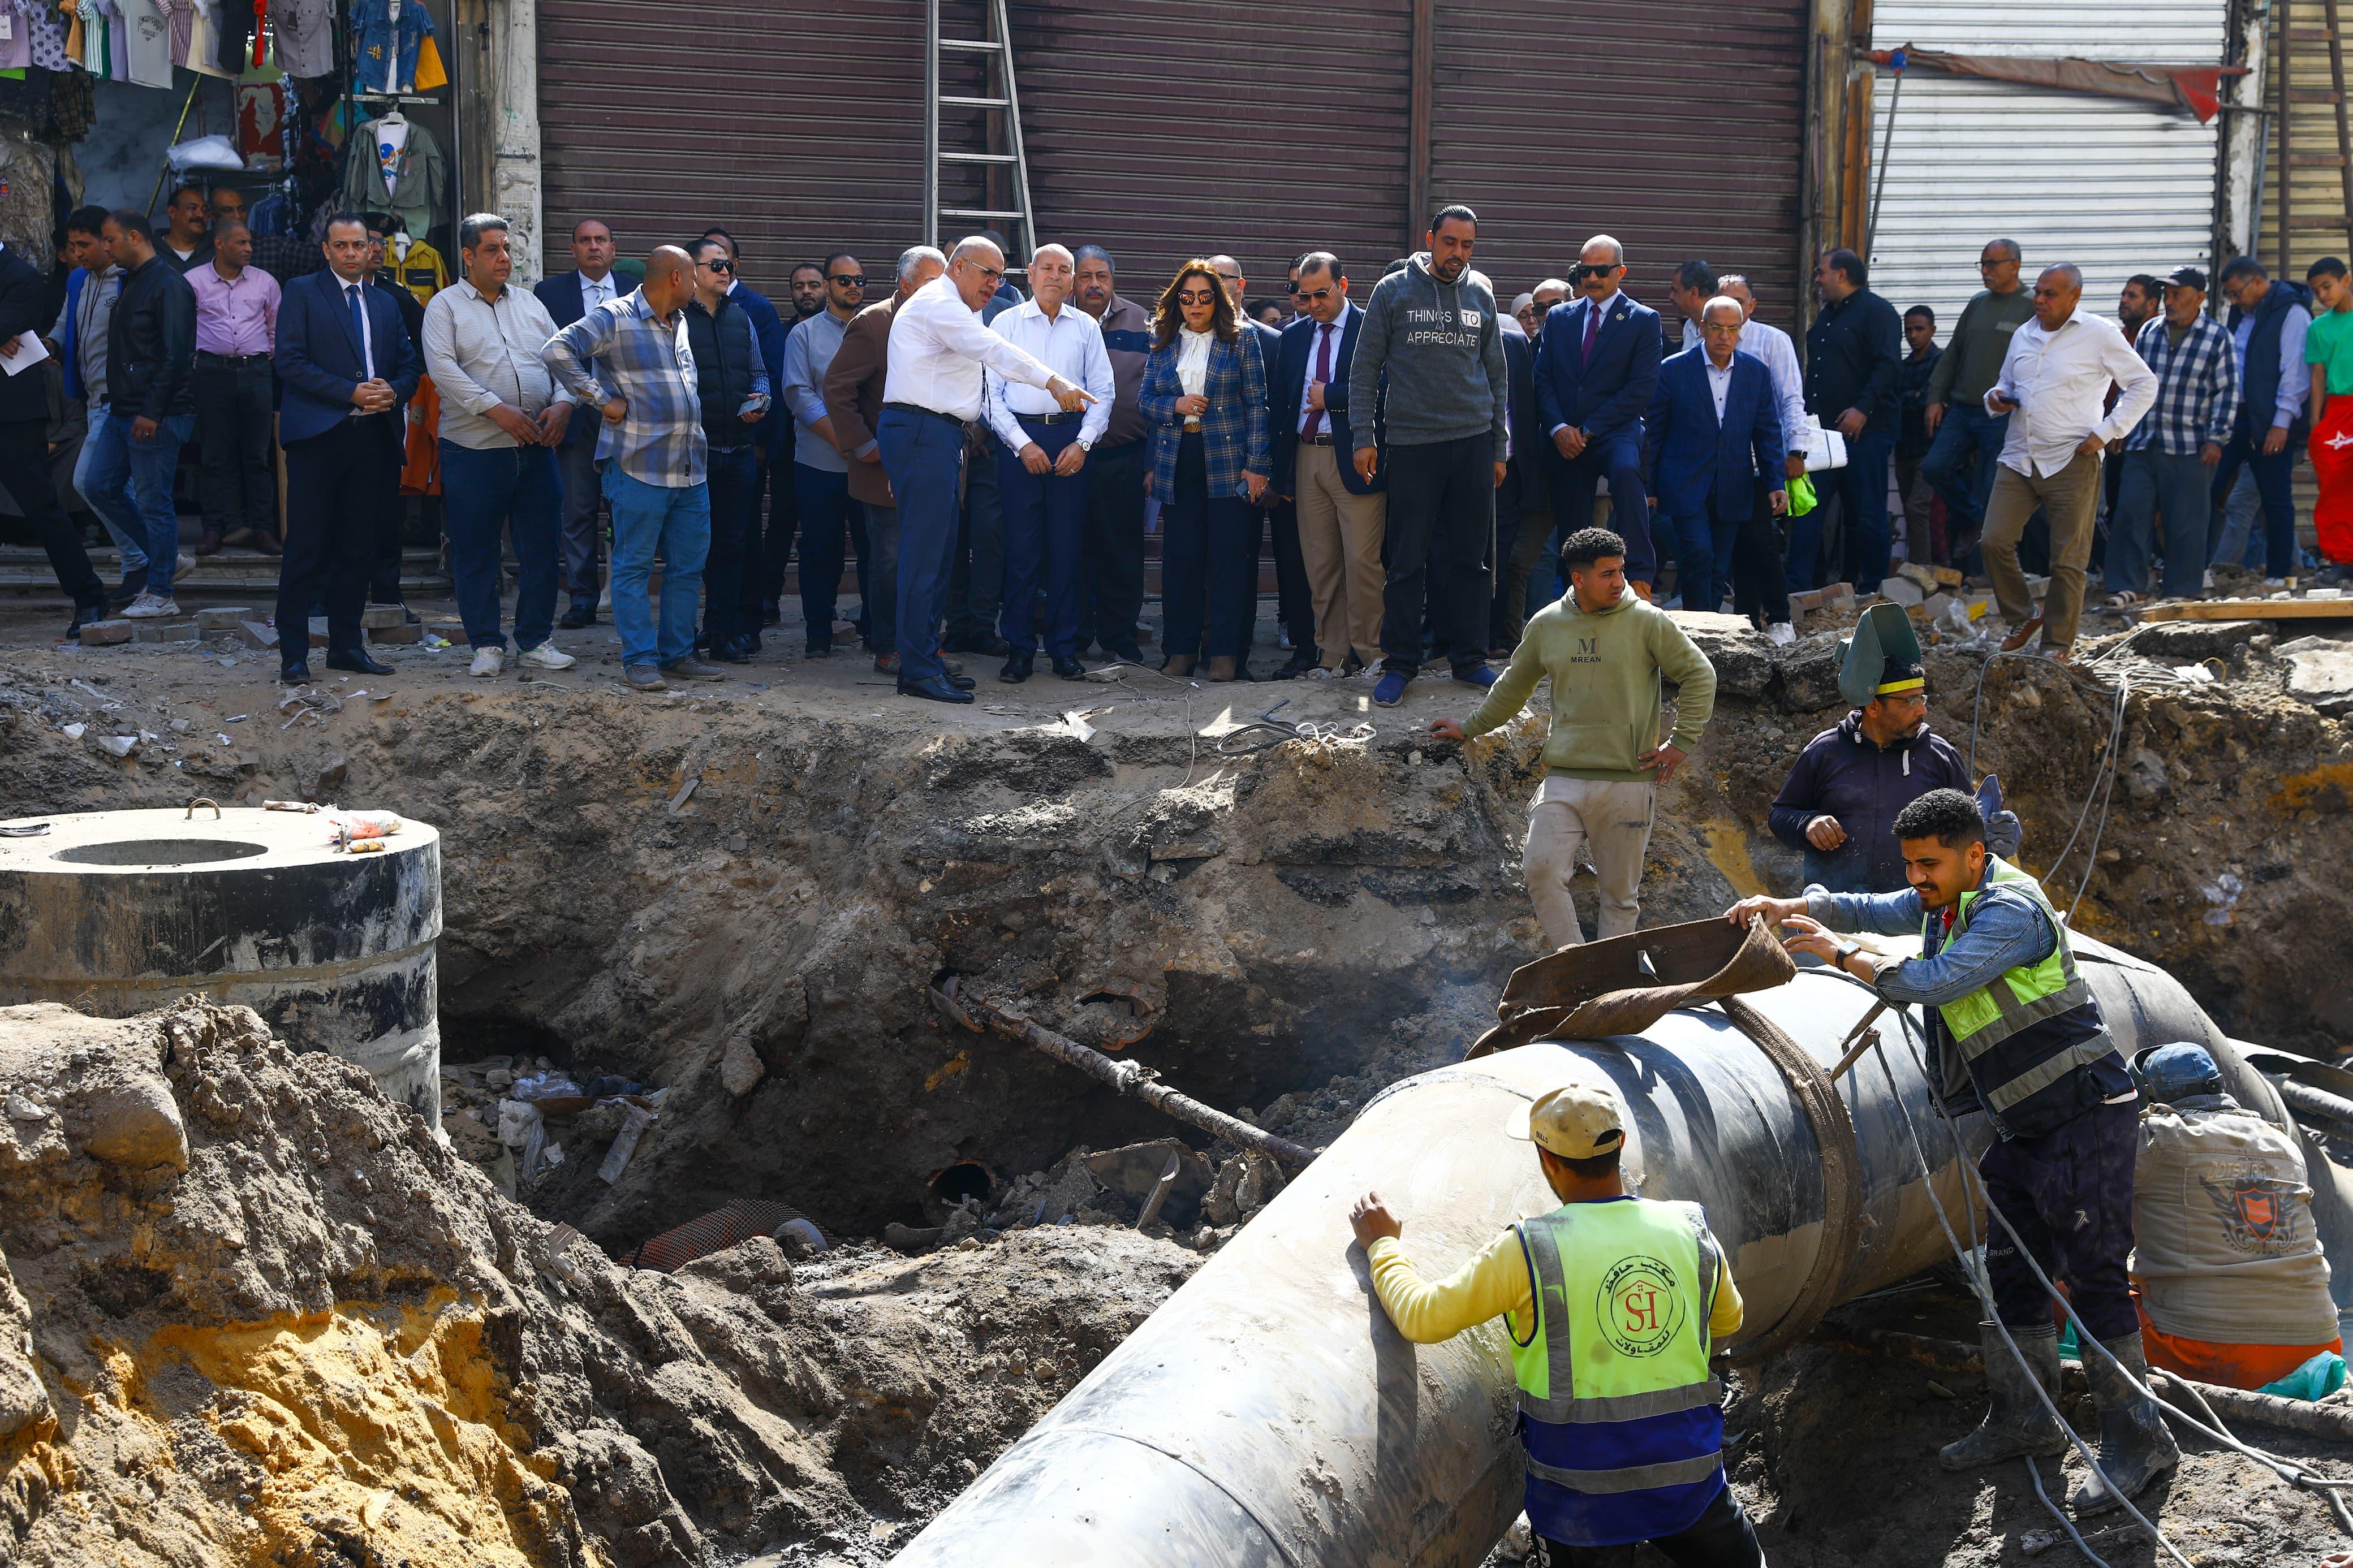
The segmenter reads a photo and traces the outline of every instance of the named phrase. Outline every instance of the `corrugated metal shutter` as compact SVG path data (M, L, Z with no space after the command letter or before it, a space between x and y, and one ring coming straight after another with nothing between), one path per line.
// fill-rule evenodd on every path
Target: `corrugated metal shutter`
M2280 189L2283 172L2294 181L2288 205L2292 229L2286 274L2300 283L2309 264L2327 255L2347 258L2353 237L2348 235L2343 180L2335 161L2338 152L2336 108L2317 96L2334 93L2326 35L2327 9L2320 0L2274 0L2271 27L2289 27L2289 83L2301 101L2291 100L2288 150L2293 161L2283 166L2276 116L2265 116L2266 137L2261 237L2256 255L2275 276L2280 275ZM2279 46L2275 31L2267 48L2265 102L2274 109L2279 104L2275 77ZM2340 5L2340 15L2353 16L2353 9Z
M1671 314L1664 286L1674 266L1694 257L1752 276L1767 319L1792 326L1800 188L1807 6L1799 0L1759 0L1750 5L1682 13L1623 0L1566 8L1548 0L1438 0L1435 9L1431 201L1466 203L1482 216L1477 263L1505 300L1573 263L1582 242L1599 231L1613 234L1629 248L1630 292Z
M1870 260L1872 287L1901 310L1920 302L1935 308L1944 335L1979 285L1975 262L1986 240L2000 235L2021 243L2030 281L2041 266L2064 259L2083 268L2090 307L2110 315L2126 278L2211 260L2218 128L2137 103L1916 72L1908 76L1895 107L1883 200ZM2225 38L2224 0L2144 0L2125 14L2090 0L2036 5L2011 0L1879 0L1873 14L1872 47L1916 47L1988 55L2069 56L2182 64L2221 62ZM1873 159L1887 134L1894 76L1881 71L1873 90Z
M1240 260L1254 294L1280 296L1287 265L1301 250L1320 246L1338 253L1353 277L1377 279L1404 230L1410 60L1410 0L1333 0L1314 10L1313 28L1292 28L1258 5L1222 0L1180 5L1106 6L1102 0L1036 0L1011 5L1023 125L1040 237L1107 246L1119 262L1125 294L1147 301L1188 255L1226 250Z
M778 299L791 264L834 247L858 251L871 276L880 276L921 233L923 10L918 0L803 0L789 9L726 12L649 6L632 0L543 0L538 12L545 268L567 269L569 228L585 216L611 223L624 256L638 258L718 222L739 238L752 285Z

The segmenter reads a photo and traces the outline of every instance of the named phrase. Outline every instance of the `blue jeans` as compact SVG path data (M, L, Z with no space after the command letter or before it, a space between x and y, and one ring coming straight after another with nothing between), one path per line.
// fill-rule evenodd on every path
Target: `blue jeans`
M124 579L146 573L147 560L143 523L129 531L101 510L97 512L105 530L117 547ZM104 421L103 405L91 411L90 427L77 458L72 481L73 489L87 499L90 493L92 456L98 450L97 429Z
M2212 476L2213 521L2210 524L2209 565L2223 543L2224 509L2242 465L2251 470L2259 491L2265 525L2264 542L2268 577L2285 577L2296 569L2297 551L2292 471L2298 447L2293 439L2279 454L2265 456L2260 448L2269 431L2268 420L2260 429L2242 406L2232 439Z
M1069 476L1031 474L1016 454L996 442L1005 545L1004 584L999 631L1016 654L1034 654L1039 645L1033 611L1041 586L1046 599L1044 646L1050 658L1076 657L1081 605L1081 573L1090 488L1085 472ZM1039 445L1050 459L1056 459L1075 441L1081 426L1075 421L1050 425L1027 419L1020 421L1023 433Z
M79 488L111 531L139 540L147 552L147 592L168 600L178 553L178 521L173 500L173 479L181 447L193 433L194 413L159 419L156 433L143 442L133 438L132 415L111 411L94 423L82 460L84 478Z
M899 514L895 632L902 683L944 679L947 672L938 652L940 631L956 549L960 511L959 491L965 437L961 421L886 406L877 421L876 435Z
M1999 456L2006 438L2008 416L1992 416L1979 405L1959 402L1947 405L1931 447L1921 460L1919 471L1946 502L1949 520L1948 539L1967 539L1981 531L1986 503L1993 484Z
M743 606L747 574L757 565L758 502L761 470L754 448L749 445L733 448L710 447L706 459L710 530L704 573L704 630L712 643L760 629L756 610L747 613Z
M544 447L463 447L445 438L439 441L448 554L455 594L470 645L477 649L507 646L501 628L501 541L505 529L512 528L519 578L514 623L516 647L526 649L544 644L553 627L562 522L562 487L555 451Z
M2116 510L2111 521L2105 561L2105 581L2109 592L2147 593L2158 513L2163 515L2164 596L2196 597L2200 591L2208 551L2211 471L2195 454L2176 456L2148 448L2124 453Z
M845 551L848 515L851 506L846 473L822 469L796 462L792 468L792 483L798 511L800 531L799 595L806 622L807 647L811 650L830 647Z
M710 544L709 489L706 483L677 488L652 485L624 473L608 459L603 468L604 489L613 521L611 579L614 625L621 641L625 667L657 662L666 667L691 655L702 573ZM657 547L664 563L658 634L651 619L648 583Z

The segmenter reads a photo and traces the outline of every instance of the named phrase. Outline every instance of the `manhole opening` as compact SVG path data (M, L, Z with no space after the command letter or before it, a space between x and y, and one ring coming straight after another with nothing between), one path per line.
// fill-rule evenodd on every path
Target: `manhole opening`
M267 846L237 841L200 838L138 839L91 844L57 851L51 858L60 862L106 866L180 866L240 859L267 854Z
M944 1205L953 1207L970 1198L987 1199L996 1185L994 1177L986 1166L976 1162L966 1161L950 1165L934 1176L930 1184L931 1194Z

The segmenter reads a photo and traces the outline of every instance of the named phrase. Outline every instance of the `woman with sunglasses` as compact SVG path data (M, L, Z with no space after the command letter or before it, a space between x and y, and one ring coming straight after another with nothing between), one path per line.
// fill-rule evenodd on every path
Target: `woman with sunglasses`
M1234 302L1208 262L1198 258L1187 262L1159 299L1153 316L1153 344L1144 370L1139 405L1152 438L1151 495L1162 504L1165 671L1176 677L1193 674L1206 635L1211 680L1245 679L1256 608L1257 502L1271 475L1271 437L1266 405L1266 370L1256 332L1242 332Z

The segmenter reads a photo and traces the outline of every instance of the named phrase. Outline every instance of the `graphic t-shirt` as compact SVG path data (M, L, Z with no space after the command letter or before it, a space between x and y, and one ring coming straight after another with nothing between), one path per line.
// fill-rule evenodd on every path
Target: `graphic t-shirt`
M156 0L119 0L121 15L124 23L127 79L135 85L168 89L173 85L170 16Z
M2327 366L2327 393L2331 396L2353 395L2353 310L2337 310L2316 314L2306 334L2306 363Z
M406 147L409 127L405 120L387 122L383 120L375 123L374 133L387 197L396 197L401 155Z

